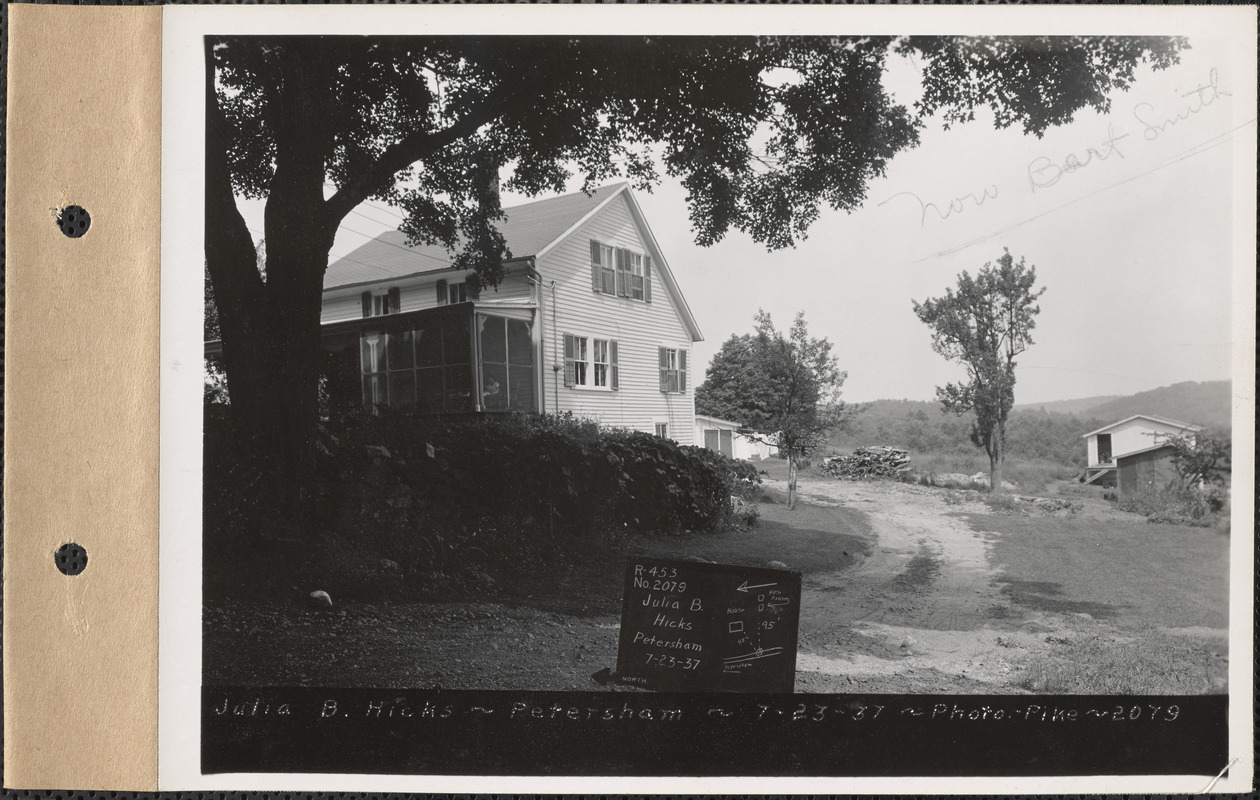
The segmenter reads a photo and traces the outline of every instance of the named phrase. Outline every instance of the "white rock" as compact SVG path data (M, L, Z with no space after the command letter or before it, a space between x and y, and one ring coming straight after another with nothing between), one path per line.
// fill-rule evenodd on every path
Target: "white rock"
M326 592L321 590L317 590L311 592L308 596L308 604L313 608L329 608L333 605L330 595Z

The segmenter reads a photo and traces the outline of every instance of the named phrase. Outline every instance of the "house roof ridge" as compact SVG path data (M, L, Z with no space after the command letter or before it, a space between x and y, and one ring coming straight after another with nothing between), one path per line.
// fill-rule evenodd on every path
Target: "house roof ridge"
M1083 434L1080 438L1085 438L1110 429L1139 418L1151 420L1192 432L1197 432L1203 430L1201 426L1165 417L1142 413L1138 413Z

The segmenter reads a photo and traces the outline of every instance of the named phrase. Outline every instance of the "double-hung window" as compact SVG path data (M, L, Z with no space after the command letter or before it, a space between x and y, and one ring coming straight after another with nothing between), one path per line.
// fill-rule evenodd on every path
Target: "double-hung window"
M591 239L590 246L593 291L651 303L651 259L648 255L624 248L617 247Z
M400 288L393 287L384 292L373 292L369 291L363 292L361 298L362 314L364 318L400 312Z
M436 286L436 305L451 305L477 299L477 294L467 282L449 282L445 280L438 280Z
M681 349L661 347L658 351L659 372L660 380L660 391L668 393L685 393L687 389L687 351Z
M565 334L564 339L564 385L568 387L588 387L604 389L619 389L618 342L613 340Z

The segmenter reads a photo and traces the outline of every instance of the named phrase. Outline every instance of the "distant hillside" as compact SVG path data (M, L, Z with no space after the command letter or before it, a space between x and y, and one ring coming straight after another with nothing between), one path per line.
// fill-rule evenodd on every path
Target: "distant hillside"
M1015 410L1044 410L1050 412L1066 414L1085 414L1090 412L1095 408L1116 400L1123 399L1122 395L1107 395L1076 399L1054 401L1039 403L1016 404Z
M1222 434L1231 430L1231 414L1230 401L1231 385L1229 381L1214 381L1210 382L1183 382L1116 399L1089 409L1087 415L1110 421L1122 419L1135 414L1151 414L1205 427Z
M1089 431L1136 414L1149 414L1204 426L1218 435L1227 435L1230 429L1230 384L1226 381L1201 383L1185 382L1129 396L1088 398L1016 407L1007 423L1008 443L1012 457L1045 459L1080 466L1084 464L1085 446L1081 436ZM918 453L976 453L968 437L972 417L944 413L937 401L880 400L860 405L864 409L852 419L847 429L833 434L830 444L835 451L846 452L858 446L883 445L905 448Z

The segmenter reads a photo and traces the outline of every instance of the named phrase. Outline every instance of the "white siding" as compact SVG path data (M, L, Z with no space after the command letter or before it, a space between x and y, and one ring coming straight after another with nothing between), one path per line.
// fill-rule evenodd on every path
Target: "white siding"
M1193 439L1193 433L1177 426L1139 417L1117 425L1087 438L1087 464L1093 466L1099 464L1097 441L1098 435L1110 434L1111 442L1112 464L1116 458L1126 454L1158 445L1171 436L1187 436Z
M589 240L648 253L623 197L618 197L543 257L536 265L544 284L541 316L544 327L542 370L545 380L545 409L550 412L567 411L597 420L604 425L653 432L657 423L667 422L670 437L683 444L694 444L694 388L697 372L691 339L657 273L657 262L653 261L651 303L602 294L592 289ZM563 386L563 334L617 340L620 377L618 391ZM663 346L688 351L687 391L683 393L662 393L659 387L658 348Z
M372 285L332 290L324 294L321 318L321 324L362 318L362 293L367 290L375 294L383 294L396 285L400 289L400 311L405 312L431 308L437 305L436 285L438 280L445 280L449 283L458 283L464 281L466 273L452 273L441 276L435 275L404 279L392 282L387 281ZM511 300L528 301L532 298L530 282L522 274L518 273L506 277L500 287L483 291L480 298L481 302L490 302Z

